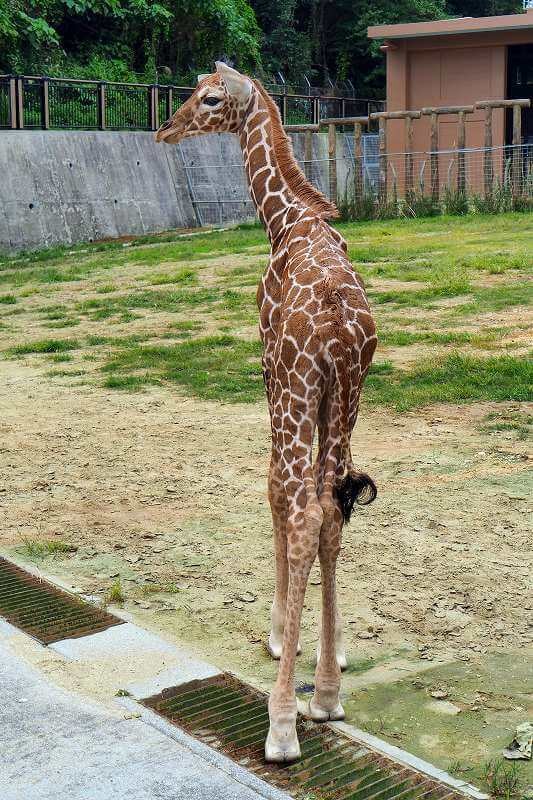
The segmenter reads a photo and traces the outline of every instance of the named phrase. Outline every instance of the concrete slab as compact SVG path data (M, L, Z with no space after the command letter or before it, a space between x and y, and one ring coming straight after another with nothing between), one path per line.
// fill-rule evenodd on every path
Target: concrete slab
M143 674L138 680L129 681L122 687L137 699L145 698L158 693L166 688L183 684L193 680L206 678L219 674L220 670L214 666L192 657L190 653L131 623L125 623L86 637L61 640L48 647L70 660L81 661L90 669L92 663L100 668L104 661L119 663L128 660L132 663L142 662L153 665L150 675Z
M0 683L3 697L0 707L0 728L2 735L0 754L0 797L4 800L106 800L117 797L133 800L189 800L192 796L206 800L256 800L260 798L286 800L286 796L222 757L207 762L202 754L188 746L188 738L184 733L181 741L130 712L117 716L91 701L59 688L13 653L6 639L0 640Z

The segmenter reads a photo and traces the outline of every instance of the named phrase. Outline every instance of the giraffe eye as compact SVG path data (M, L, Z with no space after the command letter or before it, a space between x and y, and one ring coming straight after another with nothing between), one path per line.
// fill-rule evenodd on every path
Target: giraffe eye
M220 98L213 96L208 96L203 99L203 103L208 106L215 106L217 105L221 102L221 98Z

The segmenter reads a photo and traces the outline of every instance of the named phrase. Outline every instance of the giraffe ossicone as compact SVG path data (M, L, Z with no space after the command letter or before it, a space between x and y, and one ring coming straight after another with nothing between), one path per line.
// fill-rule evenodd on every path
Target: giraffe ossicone
M313 694L308 713L316 721L344 718L340 698L340 666L345 666L341 619L337 604L335 575L343 525L349 519L354 503L369 503L376 497L376 486L367 474L354 469L349 442L357 417L361 392L378 340L362 282L348 260L345 240L326 220L337 216L336 206L308 182L296 161L276 105L260 83L217 61L215 74L201 75L195 92L157 132L156 140L172 144L191 136L222 131L239 136L251 196L271 243L270 261L257 290L260 334L263 344L263 372L271 421L272 447L268 486L274 532L276 575L269 649L280 660L277 679L269 698L270 727L265 747L266 760L282 762L298 759L300 752L296 731L296 704L294 677L304 596L311 567L318 554L321 569L322 623ZM318 455L313 463L313 440L318 431Z

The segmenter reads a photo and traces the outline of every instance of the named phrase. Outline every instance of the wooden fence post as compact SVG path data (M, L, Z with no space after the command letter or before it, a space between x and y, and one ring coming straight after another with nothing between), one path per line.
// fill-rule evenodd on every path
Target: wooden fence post
M304 134L304 171L307 178L311 180L312 168L312 130L306 130Z
M17 126L20 130L24 128L24 88L23 77L16 78L16 101L17 111L16 115L17 119Z
M336 128L335 124L328 124L328 153L329 175L329 191L330 199L335 203L337 200L337 174L336 151Z
M100 82L98 85L98 126L100 130L105 130L106 126L106 86L105 82Z
M513 131L512 138L513 150L512 163L513 165L512 174L513 197L517 197L521 192L521 186L520 175L521 169L520 148L522 141L521 129L522 125L522 110L519 104L513 106Z
M379 121L379 188L380 202L386 205L387 197L387 118L380 114Z
M491 197L493 186L493 157L492 148L493 144L492 127L493 117L492 110L492 106L486 104L485 108L484 137L484 189L486 197Z
M149 87L149 95L148 99L149 107L149 123L151 131L156 131L159 126L159 95L158 86L154 84Z
M17 86L16 79L12 76L9 80L9 117L10 125L11 129L17 129Z
M43 130L48 130L50 126L50 116L49 93L49 79L46 77L41 77L41 126Z
M405 119L406 148L405 161L405 170L406 192L410 196L413 192L414 184L413 161L413 144L414 140L413 117L409 114Z
M430 116L430 176L431 196L434 203L438 203L440 191L439 164L439 135L438 118L439 110L435 107L422 108L422 114Z
M364 176L363 172L364 166L363 148L362 145L363 126L368 126L369 122L368 116L350 118L354 128L354 199L357 200L362 198L364 194Z
M287 125L283 127L287 133L304 133L304 160L303 167L306 178L311 179L312 165L312 160L313 156L312 151L312 134L315 132L319 132L320 129L318 125L310 124L297 124L293 125Z
M513 123L513 133L512 137L513 153L513 158L512 162L513 166L512 176L513 190L513 197L522 193L522 156L521 152L522 138L522 109L531 105L531 100L515 100L512 105Z
M356 201L362 198L363 194L363 164L362 141L362 123L354 123L354 198Z
M460 110L458 117L458 135L457 139L458 157L457 184L457 190L459 194L464 194L466 190L466 176L465 172L466 168L465 152L466 142L466 111Z
M378 120L378 136L379 158L379 202L384 205L387 200L387 175L388 167L387 160L388 156L387 151L387 120L390 115L385 112L375 112L370 115L370 120Z
M519 152L520 141L515 141L515 135L521 138L521 122L518 126L518 112L514 111L515 107L523 108L531 106L531 99L512 99L508 100L490 100L479 101L475 104L476 108L485 110L485 142L484 171L484 186L485 196L488 197L492 194L493 186L493 131L492 126L494 109L513 109L513 121L517 123L516 132L513 124L513 145L517 144L515 149ZM513 192L515 187L515 181L519 181L520 160L515 161L513 153Z
M405 121L406 152L405 150L405 187L406 195L411 195L414 190L414 170L413 153L414 135L413 120L421 118L421 112L417 111L405 111L403 114Z

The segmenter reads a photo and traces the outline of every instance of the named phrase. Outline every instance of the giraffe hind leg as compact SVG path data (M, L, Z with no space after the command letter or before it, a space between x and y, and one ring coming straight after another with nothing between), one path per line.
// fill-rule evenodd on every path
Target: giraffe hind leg
M270 466L268 491L272 516L274 536L276 576L274 596L271 613L271 628L267 642L267 649L274 660L279 660L282 654L283 636L286 612L289 569L287 554L287 516L288 512L286 492L283 486L279 464L279 456L273 452ZM301 654L301 647L298 641L297 654Z
M315 721L338 720L343 719L345 715L339 697L341 669L346 667L346 658L342 638L342 623L337 604L336 589L336 565L341 546L343 519L339 505L328 491L319 498L323 511L323 523L321 528L318 554L321 568L322 602L322 623L315 678L315 692L309 704L309 714Z

